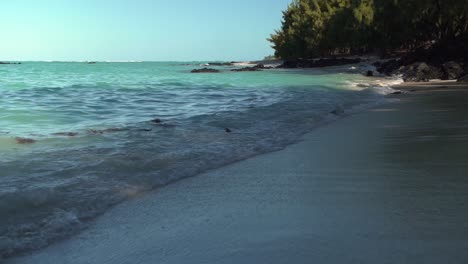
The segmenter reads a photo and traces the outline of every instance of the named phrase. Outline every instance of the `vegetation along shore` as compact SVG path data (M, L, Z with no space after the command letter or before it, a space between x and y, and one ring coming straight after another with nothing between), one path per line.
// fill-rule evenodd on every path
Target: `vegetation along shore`
M307 67L316 65L318 57L330 57L338 63L342 62L335 57L369 54L376 54L383 60L375 65L380 73L388 75L401 74L405 81L426 81L432 79L450 80L455 79L465 80L468 73L468 6L465 0L429 1L418 0L408 1L367 0L361 1L343 0L294 0L283 13L282 27L269 37L275 52L275 57L284 60L283 67ZM328 67L333 63L325 63Z

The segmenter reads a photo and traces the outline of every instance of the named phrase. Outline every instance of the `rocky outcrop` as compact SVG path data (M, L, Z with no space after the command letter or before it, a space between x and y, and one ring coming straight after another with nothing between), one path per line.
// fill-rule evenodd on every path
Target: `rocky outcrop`
M458 63L454 61L449 61L451 62L444 63L442 66L443 74L442 79L445 80L452 80L460 78L464 74L464 70L462 64Z
M467 82L468 84L468 74L466 75L465 75L459 78L458 81L459 82Z
M383 62L374 63L378 72L387 75L401 75L405 81L426 81L431 79L454 80L458 79L468 73L468 46L463 43L465 42L459 42L455 43L446 43L443 45L439 45L426 49L422 48L408 53L398 59L394 59Z
M405 82L426 82L432 79L441 79L443 76L443 71L439 68L432 65L428 65L428 64L423 62L419 63L420 62L409 65L401 67L397 72L401 73Z
M312 60L314 59L306 60L302 59L296 60L287 60L283 62L284 63L277 67L280 68L312 68L323 67L338 66L352 64L360 63L362 59L358 58L331 58L327 59L318 59Z
M375 63L374 66L376 66L378 72L387 75L401 75L405 82L415 82L428 81L432 79L455 80L459 78L464 75L463 63L451 61L441 64L428 63L422 61L406 64L404 60L400 59L400 60L393 59L382 63Z
M266 66L263 64L258 64L252 67L246 67L238 69L232 69L231 71L237 72L254 71L260 71L264 69L270 69L273 67Z
M376 68L378 72L387 75L391 75L402 66L402 62L396 59L392 59L384 62L377 62L373 64Z
M220 71L216 69L208 68L204 68L200 69L195 69L190 72L192 73L219 73Z
M21 64L21 62L0 62L0 64L6 65L9 64Z

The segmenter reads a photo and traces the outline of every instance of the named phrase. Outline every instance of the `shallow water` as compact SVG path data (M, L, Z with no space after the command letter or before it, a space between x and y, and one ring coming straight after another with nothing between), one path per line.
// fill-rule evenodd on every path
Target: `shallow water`
M0 255L8 256L22 251L43 247L55 239L71 234L86 226L86 221L98 215L115 204L167 183L259 154L280 149L299 140L302 135L319 125L340 117L329 112L336 110L345 115L385 101L383 95L390 90L385 87L377 87L374 82L359 74L366 65L309 70L273 70L258 72L229 72L230 67L217 67L224 71L218 74L190 74L191 69L200 67L198 63L150 63L100 63L26 62L20 65L0 65L0 216ZM17 137L36 140L34 144L17 144ZM162 119L162 125L149 121L156 118ZM226 133L224 128L229 128L233 133Z

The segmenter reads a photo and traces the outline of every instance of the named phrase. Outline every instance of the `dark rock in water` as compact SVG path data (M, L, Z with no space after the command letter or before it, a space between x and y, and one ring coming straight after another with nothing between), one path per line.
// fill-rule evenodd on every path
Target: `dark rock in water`
M153 130L151 129L144 128L142 129L138 129L138 131L149 132Z
M456 81L458 82L468 82L468 74L466 75L465 75L461 77Z
M231 62L208 62L210 63L206 63L210 66L233 66L233 63Z
M238 69L232 69L231 71L237 72L241 72L256 71L261 71L263 69L272 69L272 67L266 66L263 64L257 64L257 65L250 67L246 67Z
M400 91L396 91L391 94L395 95L402 94L402 92Z
M344 114L344 110L341 106L337 106L339 107L335 107L337 108L329 113L331 114L338 115Z
M216 69L208 68L204 68L200 69L195 69L190 72L192 73L219 73L220 71Z
M92 135L101 135L105 133L109 133L125 131L128 129L124 128L108 128L106 129L101 130L89 129L87 132Z
M87 62L87 64L96 64L96 62Z
M11 64L21 64L21 62L0 62L0 64L6 65Z
M251 67L246 67L238 69L233 69L230 71L237 72L241 72L256 71L261 71L261 68Z
M368 72L367 70L366 76L369 77L373 77L374 76L373 71L369 70Z
M266 66L263 64L258 64L254 66L255 68L264 69L272 69L274 68L270 66Z
M16 137L15 139L17 144L31 144L36 143L36 140L28 138Z
M233 131L228 128L225 128L225 132L227 133L231 133Z
M104 132L120 132L128 130L125 128L110 128L102 130Z
M177 126L173 124L163 123L161 119L157 118L150 121L153 123L161 127L168 128L176 127Z
M58 136L64 136L73 137L78 135L78 133L74 132L59 132L57 133L53 133L53 135Z
M323 59L304 59L284 61L282 65L278 66L278 68L311 68L322 67L339 66L343 65L360 63L362 59L358 58L353 59L349 58L330 58L326 59L322 58Z
M464 71L462 65L454 61L449 61L451 62L447 62L442 65L443 73L442 79L445 80L455 80L459 78L463 75Z
M334 110L329 113L331 114L338 115L342 114L340 113L336 110Z
M104 133L104 131L102 130L89 129L87 132L89 133L87 134L96 135L100 135Z

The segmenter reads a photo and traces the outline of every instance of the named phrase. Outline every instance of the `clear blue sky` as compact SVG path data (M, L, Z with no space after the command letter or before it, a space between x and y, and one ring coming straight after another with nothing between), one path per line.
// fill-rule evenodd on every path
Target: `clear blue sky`
M279 28L283 11L292 0L10 0L0 0L0 60L144 60L148 61L233 60L244 60L259 59L274 53L266 39L274 30Z

